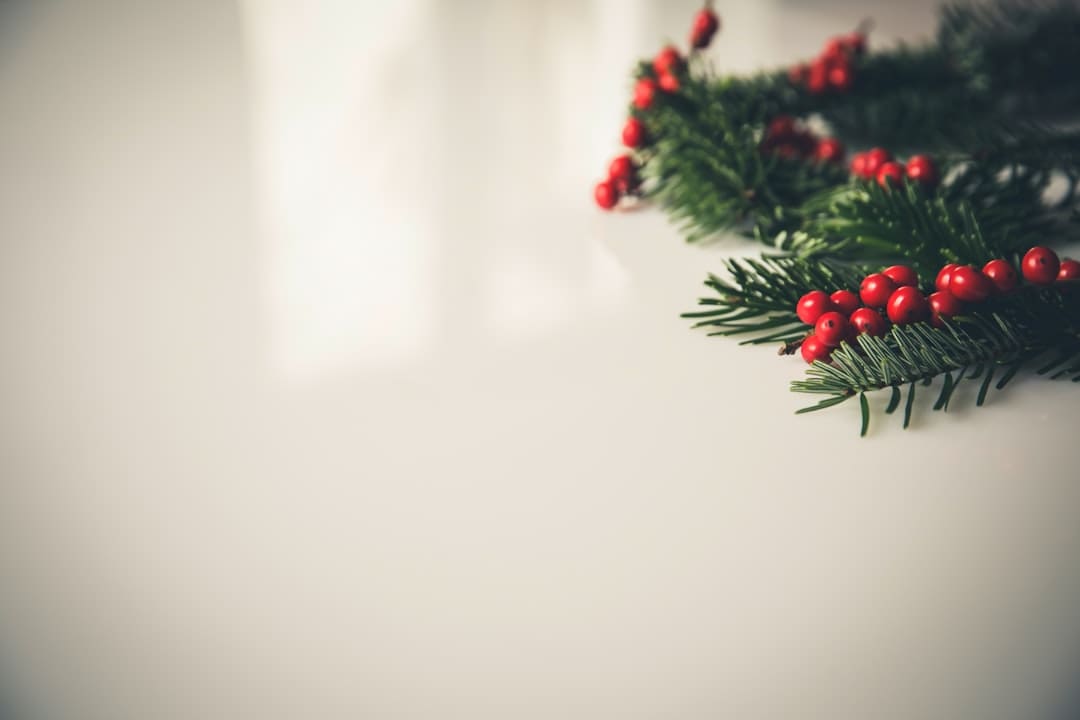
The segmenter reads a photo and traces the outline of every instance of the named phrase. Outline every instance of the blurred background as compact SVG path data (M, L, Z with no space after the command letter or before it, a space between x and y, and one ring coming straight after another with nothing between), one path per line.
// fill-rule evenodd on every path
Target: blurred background
M0 706L0 717L67 720L709 718L1072 719L1080 661L1080 515L1073 388L1025 378L980 410L917 414L911 432L882 421L860 442L854 407L795 419L797 363L690 332L677 315L693 307L701 280L726 255L755 250L734 239L709 249L687 247L659 211L599 214L590 189L617 150L635 60L684 37L697 4L690 0L400 0L183 0L0 0ZM757 1L717 3L724 26L710 53L720 72L744 72L812 57L828 37L872 17L871 49L930 37L935 3Z

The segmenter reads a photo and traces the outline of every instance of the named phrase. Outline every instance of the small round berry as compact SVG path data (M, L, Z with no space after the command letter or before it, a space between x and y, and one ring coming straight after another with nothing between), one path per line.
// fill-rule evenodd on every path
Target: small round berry
M682 64L682 59L678 51L674 46L668 45L659 52L654 59L653 66L655 72L661 75L671 73L679 69Z
M712 10L706 7L695 14L692 23L690 39L690 43L693 48L698 49L707 47L720 26L720 19Z
M594 198L597 205L603 209L610 210L615 207L619 198L619 194L614 182L610 180L605 180L596 185L594 191Z
M851 173L857 177L865 179L869 177L866 172L866 153L860 152L853 156L850 166Z
M834 138L825 138L816 143L813 151L813 155L815 159L822 162L839 163L843 163L845 151L844 147L840 141Z
M809 64L805 63L799 63L788 69L788 80L793 85L802 85L807 81L810 68Z
M632 158L628 155L620 155L613 159L609 165L608 172L608 178L611 180L624 180L628 181L634 176L636 169Z
M814 325L822 314L834 310L832 302L829 295L823 291L819 290L814 290L807 293L801 297L796 306L796 313L800 321L808 325Z
M834 291L829 297L836 310L847 316L851 315L854 311L860 307L861 303L859 296L855 293L845 289Z
M897 289L890 297L887 308L887 315L894 324L907 324L922 321L928 318L930 314L930 306L925 296L916 287L906 286Z
M1035 284L1042 285L1049 285L1057 279L1060 267L1060 262L1055 252L1047 247L1037 246L1032 248L1024 255L1021 266L1024 278Z
M1019 278L1017 273L1013 266L1007 261L1003 259L994 259L985 264L981 272L991 281L997 291L1001 293L1006 293L1016 288L1019 282Z
M909 179L918 183L926 187L932 187L936 185L939 179L937 170L932 158L927 155L917 155L910 157L906 165L906 174Z
M932 324L936 327L943 327L942 318L950 318L958 314L962 311L962 304L953 294L946 290L942 290L929 295L928 300L930 307Z
M831 60L846 59L847 53L847 47L843 37L833 37L828 40L822 50L821 56Z
M865 277L860 286L860 297L865 305L872 308L884 308L888 302L889 298L896 289L896 285L892 279L881 273L875 273Z
M831 349L823 343L814 335L809 335L803 341L800 348L801 354L805 361L810 364L816 361L829 362L831 354Z
M812 94L821 94L828 88L828 80L829 68L825 61L819 58L813 61L810 67L807 79L807 90Z
M848 330L848 320L842 313L831 311L821 315L815 323L814 335L826 346L835 347L846 337Z
M831 88L839 92L845 92L851 89L854 79L853 73L849 64L845 61L832 67L828 70L828 83Z
M959 266L951 272L947 290L959 300L966 302L980 302L986 299L993 292L994 286L992 282L977 269L971 266Z
M766 133L767 137L771 138L780 139L788 138L794 135L796 131L796 123L793 117L786 115L778 115L769 122Z
M886 332L887 328L886 322L879 312L870 308L863 307L856 310L851 314L849 321L858 333L873 336L878 336L882 335Z
M645 144L646 132L644 124L638 119L634 117L629 117L622 130L622 140L624 145L631 148L637 148L641 147Z
M633 106L640 110L647 110L653 105L658 87L656 81L650 78L640 78L635 85L633 96Z
M667 93L675 93L679 91L681 87L680 81L676 75L669 73L662 73L658 79L658 84L661 90Z
M904 164L893 161L889 161L880 166L875 176L877 183L883 188L888 189L893 186L898 186L903 182L904 176Z
M883 270L882 273L894 281L897 287L903 287L907 286L914 287L918 287L919 283L918 275L913 268L903 265L894 265Z
M880 147L875 147L865 153L864 176L868 179L876 178L878 171L885 163L889 162L893 159L890 152Z
M1061 260L1057 280L1060 281L1080 280L1080 262L1071 259Z
M935 281L935 287L940 291L948 290L951 278L951 274L959 265L952 263L945 265L939 272Z

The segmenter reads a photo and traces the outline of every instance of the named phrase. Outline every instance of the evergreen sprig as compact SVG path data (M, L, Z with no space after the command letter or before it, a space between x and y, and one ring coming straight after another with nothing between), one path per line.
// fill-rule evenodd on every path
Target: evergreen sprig
M866 267L825 260L814 261L803 258L775 256L764 256L758 259L731 259L724 261L729 278L710 274L705 283L717 296L703 297L698 302L706 309L682 315L696 321L694 327L708 328L710 335L744 335L743 344L792 343L806 336L806 329L795 313L796 303L808 288L857 289L860 279L868 272Z
M929 385L940 376L943 380L933 410L947 410L959 384L966 379L981 381L975 403L981 407L996 376L996 389L1003 389L1019 370L1042 359L1037 372L1055 379L1065 377L1080 383L1080 305L1076 301L1077 287L1069 286L1061 295L1048 290L997 311L987 310L956 318L939 329L924 323L894 326L882 337L859 335L856 346L846 343L832 353L831 363L815 362L807 371L807 378L792 382L792 391L828 395L821 402L797 411L803 413L827 408L859 396L862 416L861 434L865 436L870 419L865 393L889 388L892 394L885 411L890 414L897 409L904 386L907 390L903 427L909 426L917 384Z

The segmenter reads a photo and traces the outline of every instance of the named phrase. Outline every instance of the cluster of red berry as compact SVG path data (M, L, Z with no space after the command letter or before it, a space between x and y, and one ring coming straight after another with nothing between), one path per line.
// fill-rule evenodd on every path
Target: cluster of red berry
M788 75L790 83L797 86L804 86L811 94L821 94L827 91L844 92L850 90L854 81L853 60L863 54L866 49L866 36L858 31L829 39L819 56L809 63L801 63L790 68Z
M830 294L818 289L807 293L796 304L796 313L799 319L815 329L801 343L801 353L806 362L829 361L832 350L845 340L853 345L858 334L874 336L885 334L890 323L900 325L929 320L936 328L943 325L942 319L961 314L965 303L980 303L992 295L1012 292L1019 284L1019 277L1014 267L1003 258L989 261L981 270L971 266L948 264L942 268L935 280L936 291L925 297L919 290L919 278L912 268L898 264L864 277L857 294L848 290L838 290ZM1033 247L1023 257L1021 271L1025 280L1035 285L1049 285L1058 281L1080 280L1080 262L1073 260L1060 261L1054 251L1044 247Z
M895 160L891 153L884 148L876 147L864 152L858 153L853 157L850 167L852 174L864 180L875 180L882 187L888 189L891 184L900 184L905 178L926 187L934 187L940 179L937 168L932 158L926 155L911 156L906 164Z
M640 78L634 86L632 104L637 110L644 111L649 109L653 106L658 92L675 93L682 89L679 76L685 65L684 60L675 47L669 45L663 48L654 58L651 67L652 72L655 77L649 76Z
M652 70L656 77L644 77L638 80L634 88L632 103L637 110L644 111L652 107L658 92L673 93L680 89L679 74L684 66L684 60L675 47L667 46L662 49L653 60ZM594 191L594 199L599 206L606 210L613 209L622 197L635 194L640 187L639 169L631 155L624 154L613 159L609 165L607 178L596 185ZM647 139L645 125L639 118L631 116L623 127L622 136L623 144L632 149L644 147Z
M820 162L843 163L845 150L840 141L832 137L818 138L789 115L779 115L772 119L767 127L761 146L763 152L776 154L782 157L791 158L811 159Z
M651 74L639 79L633 89L632 105L638 111L643 112L652 108L659 93L677 93L681 88L681 78L687 64L676 48L670 45L663 48L655 57L651 65ZM622 155L612 160L609 166L607 178L594 187L594 199L598 206L606 210L612 210L622 197L635 194L640 188L639 169L631 155ZM693 18L690 35L690 45L695 50L707 47L720 27L720 19L707 4ZM645 125L639 117L630 116L622 129L622 141L627 148L636 149L645 147L649 140Z

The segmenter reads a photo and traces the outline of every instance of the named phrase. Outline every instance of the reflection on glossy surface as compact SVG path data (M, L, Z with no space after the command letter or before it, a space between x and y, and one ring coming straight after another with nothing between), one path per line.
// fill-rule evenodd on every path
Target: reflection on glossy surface
M455 0L398 2L8 2L0 7L0 398L0 687L42 717L67 719L366 718L1032 718L1065 699L1080 642L1080 526L1071 441L1076 413L1071 389L1027 378L977 412L961 401L948 418L920 410L911 433L882 421L859 443L854 408L798 419L787 385L799 364L688 332L676 315L692 306L700 281L724 253L754 251L734 240L713 249L686 248L659 212L601 215L589 205L588 189L615 150L632 60L681 32L696 3ZM873 14L883 41L928 30L929 5L760 3L721 8L726 28L713 55L718 67L740 71L811 55L826 35Z

